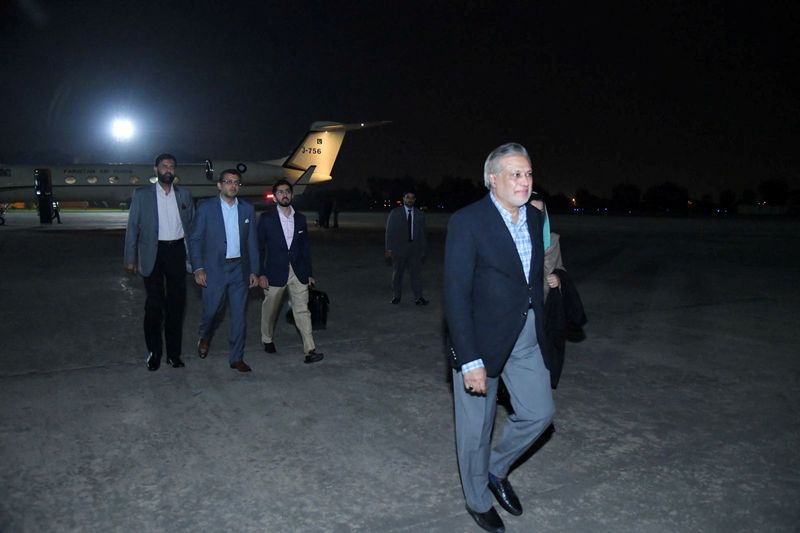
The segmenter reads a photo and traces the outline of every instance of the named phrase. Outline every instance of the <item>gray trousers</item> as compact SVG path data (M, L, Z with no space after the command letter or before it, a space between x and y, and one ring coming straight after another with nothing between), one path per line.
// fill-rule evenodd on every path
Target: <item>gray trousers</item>
M407 250L400 252L392 251L392 264L393 268L392 281L393 298L401 298L404 270L409 269L412 290L415 299L423 297L422 277L421 272L422 268L421 251L410 244Z
M529 310L527 319L501 375L509 393L514 414L510 415L495 446L491 449L491 437L495 419L498 378L487 378L487 395L481 396L470 394L464 389L462 376L459 371L453 370L456 446L461 480L467 506L475 512L487 512L492 505L492 498L487 486L489 472L499 478L506 478L510 467L549 426L554 414L554 408L549 373L544 364L536 336L533 311Z

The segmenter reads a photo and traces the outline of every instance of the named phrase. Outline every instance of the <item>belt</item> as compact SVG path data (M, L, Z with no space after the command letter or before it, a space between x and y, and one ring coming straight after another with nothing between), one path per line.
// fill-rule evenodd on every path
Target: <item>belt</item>
M160 240L158 241L159 245L162 245L171 246L179 244L183 244L184 240L182 237L181 239L173 240L167 241L169 240Z
M241 259L241 257L237 257L233 258L227 258L225 259L225 263L235 263L240 261Z

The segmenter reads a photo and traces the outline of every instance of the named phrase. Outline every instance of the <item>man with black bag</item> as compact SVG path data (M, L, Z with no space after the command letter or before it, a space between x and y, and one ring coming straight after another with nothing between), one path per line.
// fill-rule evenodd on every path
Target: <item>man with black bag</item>
M274 354L277 350L273 341L276 318L282 304L284 292L288 287L295 322L303 341L304 363L309 364L323 360L323 354L316 351L312 333L312 323L308 306L309 298L309 287L315 284L312 274L311 260L306 217L292 208L292 185L284 178L274 184L272 189L277 206L269 208L260 216L258 226L258 237L260 256L260 266L259 285L264 291L264 299L262 304L261 325L262 341L266 352Z

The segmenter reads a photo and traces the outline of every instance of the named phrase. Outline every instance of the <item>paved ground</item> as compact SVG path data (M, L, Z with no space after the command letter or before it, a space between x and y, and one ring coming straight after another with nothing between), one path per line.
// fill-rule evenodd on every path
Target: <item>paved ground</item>
M141 280L122 271L124 213L93 214L62 212L62 226L39 228L32 214L11 212L0 232L0 531L318 531L455 532L478 531L464 509L454 454L451 398L443 355L441 289L445 217L431 217L433 249L425 270L431 306L418 309L406 299L398 308L388 305L390 269L382 263L382 216L343 214L341 229L311 232L317 282L332 300L328 329L315 334L325 358L319 365L302 365L300 339L285 321L278 329L278 355L262 353L258 333L258 294L249 302L247 359L255 372L243 376L226 367L226 322L205 361L192 356L200 307L199 292L191 289L185 326L186 368L146 371L141 326L144 292ZM552 222L562 234L565 261L581 291L589 318L584 341L568 345L567 363L556 398L555 432L510 476L526 509L520 518L501 512L510 532L771 532L800 530L800 364L798 320L800 288L800 224L763 221L563 217Z

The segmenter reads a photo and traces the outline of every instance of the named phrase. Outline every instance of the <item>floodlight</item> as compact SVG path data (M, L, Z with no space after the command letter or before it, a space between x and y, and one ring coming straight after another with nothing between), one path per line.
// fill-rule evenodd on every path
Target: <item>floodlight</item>
M112 128L112 134L118 142L126 142L132 139L134 132L134 127L132 121L126 118L118 118L113 121Z

